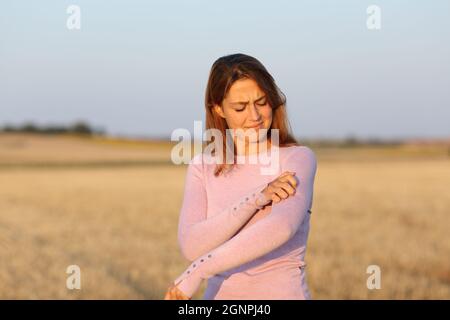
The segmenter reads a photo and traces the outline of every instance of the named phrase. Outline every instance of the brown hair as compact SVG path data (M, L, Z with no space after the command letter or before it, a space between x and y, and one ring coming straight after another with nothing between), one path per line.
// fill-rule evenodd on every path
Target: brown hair
M211 129L218 129L222 133L222 137L226 137L226 130L228 126L225 119L219 116L214 110L214 105L221 105L230 88L235 81L242 79L253 79L267 96L268 102L272 110L272 123L269 129L267 139L271 138L271 129L279 129L279 147L285 147L293 145L298 145L298 143L292 134L286 111L286 97L277 86L273 78L260 61L253 57L239 53L221 57L214 62L211 68L205 94L206 120L206 130ZM214 173L216 177L226 169L231 170L235 163L229 164L223 163L217 165ZM226 145L226 139L223 139L223 159L225 159Z

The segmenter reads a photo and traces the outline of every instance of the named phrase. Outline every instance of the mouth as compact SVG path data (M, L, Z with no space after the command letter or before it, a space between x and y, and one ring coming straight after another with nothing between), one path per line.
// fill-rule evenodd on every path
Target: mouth
M259 123L261 124L258 124L254 126L245 127L248 129L253 128L253 129L260 128L262 127L263 123Z

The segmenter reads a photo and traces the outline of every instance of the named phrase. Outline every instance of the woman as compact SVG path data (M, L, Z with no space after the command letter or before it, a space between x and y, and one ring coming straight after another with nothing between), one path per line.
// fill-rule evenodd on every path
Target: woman
M315 154L309 147L299 145L290 133L286 110L286 99L275 83L274 79L257 59L243 54L234 54L219 58L213 65L210 73L205 97L206 113L206 129L218 129L225 138L230 130L256 131L256 136L232 135L233 151L242 146L232 162L223 161L231 149L226 137L220 146L217 142L212 158L204 153L197 154L188 165L183 201L179 220L178 239L182 253L192 264L171 284L164 299L190 299L199 288L204 279L209 280L202 299L311 299L306 280L304 256L305 256L313 194L313 188L317 165ZM254 160L270 157L270 161L277 161L277 168L268 174L262 171L263 164Z

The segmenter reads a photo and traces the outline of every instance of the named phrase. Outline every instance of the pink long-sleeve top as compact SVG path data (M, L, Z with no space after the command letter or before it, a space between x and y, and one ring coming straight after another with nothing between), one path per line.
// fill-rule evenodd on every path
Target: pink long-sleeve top
M224 175L214 176L215 165L204 161L209 155L199 153L191 160L187 169L184 192L178 227L178 242L182 253L192 264L173 282L189 298L198 290L203 279L209 280L202 299L311 299L307 284L304 259L310 223L310 217L313 199L313 188L317 165L315 153L307 146L273 147L267 151L247 156L245 163L239 164ZM296 193L278 203L270 203L261 207L261 191L273 180L286 171L294 171L297 182ZM269 174L263 173L262 168L268 168L267 163L259 161L261 155L271 156L271 161L278 154L277 167ZM278 153L272 152L277 147Z

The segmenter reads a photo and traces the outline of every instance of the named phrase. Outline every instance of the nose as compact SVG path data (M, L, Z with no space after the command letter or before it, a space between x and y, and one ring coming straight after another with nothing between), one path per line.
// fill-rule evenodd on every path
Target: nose
M256 121L256 122L260 121L261 117L261 116L259 112L257 107L253 104L249 109L249 116L252 121Z

